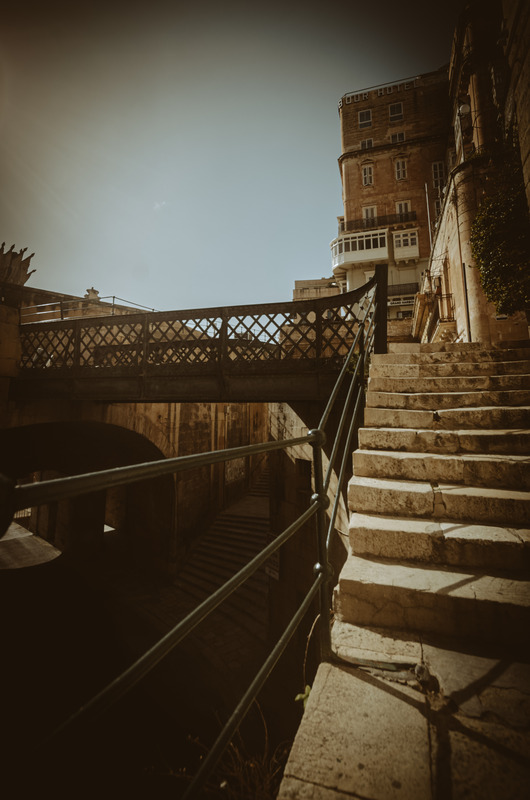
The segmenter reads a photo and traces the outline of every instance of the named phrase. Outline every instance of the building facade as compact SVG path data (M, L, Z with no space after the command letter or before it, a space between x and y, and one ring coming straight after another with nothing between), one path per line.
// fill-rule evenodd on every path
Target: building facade
M527 319L523 311L510 315L499 313L493 302L488 302L482 287L484 279L476 265L472 246L475 220L485 198L491 195L492 188L508 159L520 159L522 176L529 198L529 110L528 97L530 78L528 35L529 6L520 0L492 0L488 2L471 2L465 7L457 22L449 67L447 132L442 164L446 176L434 225L431 257L415 303L412 334L417 341L479 341L488 344L501 340L528 338Z
M528 338L526 313L502 314L487 299L482 286L484 279L476 266L472 251L473 227L476 216L507 151L515 152L520 161L527 201L530 206L530 108L529 5L523 0L474 0L466 5L457 22L449 64L429 73L345 94L339 101L341 148L339 163L344 214L338 218L338 236L331 242L333 277L341 292L359 287L372 277L376 264L389 264L389 339L425 341L479 341L490 344L502 339Z
M346 94L339 101L341 140L340 170L344 213L338 220L338 235L331 243L333 273L337 282L347 291L359 287L372 277L376 264L387 263L389 267L389 320L410 319L422 272L427 268L431 247L431 224L440 210L440 194L445 176L445 144L444 125L446 120L448 75L445 67L434 72Z

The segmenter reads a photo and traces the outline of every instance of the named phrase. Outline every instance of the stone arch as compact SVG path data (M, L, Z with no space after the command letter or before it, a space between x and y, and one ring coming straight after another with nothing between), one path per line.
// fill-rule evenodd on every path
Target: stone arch
M173 474L71 499L32 510L31 529L63 552L86 555L109 546L138 563L171 574L176 567L177 553L175 514L175 480ZM95 421L68 421L39 423L10 428L0 433L0 471L16 480L26 480L36 473L43 479L94 471L160 459L165 455L148 438L121 426ZM111 529L114 534L105 536Z

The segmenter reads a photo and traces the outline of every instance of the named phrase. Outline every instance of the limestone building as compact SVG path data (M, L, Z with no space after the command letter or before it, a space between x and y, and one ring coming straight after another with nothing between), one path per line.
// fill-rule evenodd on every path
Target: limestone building
M338 235L331 243L333 274L346 292L363 284L373 275L376 263L389 263L389 320L410 319L422 272L428 267L432 241L431 225L439 213L441 193L446 174L445 157L448 76L446 67L436 71L346 94L339 101L341 140L340 168L344 214L338 218Z
M439 200L434 226L431 258L415 303L412 334L418 341L480 341L488 344L503 339L527 339L528 329L525 313L519 312L509 316L500 313L492 302L488 302L482 288L482 278L475 263L472 245L477 214L509 162L520 161L520 170L526 190L527 202L530 195L529 130L530 115L528 93L530 84L529 27L530 8L524 0L491 0L487 2L469 2L459 17L455 32L449 67L448 102L444 151L440 156L445 181ZM491 263L490 249L485 263ZM448 304L455 313L446 313ZM506 191L506 201L510 199L511 191ZM523 220L520 227L529 226Z

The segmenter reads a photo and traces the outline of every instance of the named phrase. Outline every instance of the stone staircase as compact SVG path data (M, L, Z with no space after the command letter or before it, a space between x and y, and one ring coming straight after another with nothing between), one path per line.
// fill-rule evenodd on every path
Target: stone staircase
M495 800L501 797L522 800L528 796L530 768L530 341L487 350L478 344L392 344L388 354L372 356L364 422L353 458L354 474L349 485L351 551L342 570L334 593L333 658L319 667L285 771L277 800L343 800L347 797L368 797L372 800Z
M186 564L176 580L179 589L187 594L198 605L228 580L266 546L270 532L269 509L269 475L266 469L254 484L244 499L219 514L215 521L192 550ZM232 620L258 638L265 639L268 625L268 578L263 566L236 591L219 609L227 613Z
M530 561L530 351L528 347L485 351L478 345L393 345L391 353L372 357L364 427L359 432L359 448L353 455L354 473L349 488L351 554L341 574L334 598L337 619L350 625L496 640L509 644L530 626L530 592L527 580Z

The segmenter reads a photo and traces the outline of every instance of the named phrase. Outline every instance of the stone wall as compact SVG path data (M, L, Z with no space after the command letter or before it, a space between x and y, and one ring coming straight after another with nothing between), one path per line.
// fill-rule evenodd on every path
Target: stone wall
M268 412L266 404L255 403L243 404L167 403L107 404L76 401L72 399L60 401L35 401L9 408L3 439L10 444L4 448L4 471L9 470L11 464L21 462L13 477L24 478L30 470L29 462L19 459L21 448L28 449L28 426L34 425L35 435L46 436L46 426L53 426L47 446L50 452L48 463L41 456L33 468L49 472L48 468L56 470L56 474L85 471L162 458L167 458L217 450L267 440L269 436ZM219 511L243 493L264 466L264 457L257 456L235 462L235 467L224 463L188 470L147 485L133 483L127 490L119 489L107 493L105 522L115 528L120 523L135 529L134 546L136 558L151 560L158 570L173 572L192 544ZM90 426L101 442L101 448L87 461L90 446ZM61 462L59 473L52 452L63 439L61 446L68 453ZM48 529L50 524L42 522L41 527Z

